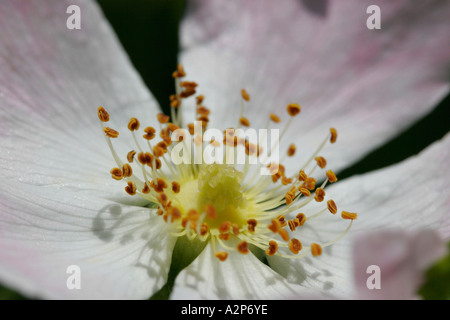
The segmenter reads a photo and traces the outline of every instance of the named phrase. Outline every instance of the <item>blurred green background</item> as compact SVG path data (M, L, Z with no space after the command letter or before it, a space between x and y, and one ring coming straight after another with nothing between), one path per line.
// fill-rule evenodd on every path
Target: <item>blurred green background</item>
M146 84L166 113L169 109L169 95L175 92L173 79L171 75L177 64L177 56L179 49L179 39L178 35L179 23L185 9L185 0L98 0L104 12L117 34L123 46ZM436 107L434 111L388 143L368 155L353 166L339 173L339 179L381 168L400 161L419 152L431 143L443 137L450 129L450 94ZM423 297L433 299L450 299L450 259L448 256L428 272L429 281L423 286L421 293ZM10 289L0 286L0 299L22 299L26 298Z

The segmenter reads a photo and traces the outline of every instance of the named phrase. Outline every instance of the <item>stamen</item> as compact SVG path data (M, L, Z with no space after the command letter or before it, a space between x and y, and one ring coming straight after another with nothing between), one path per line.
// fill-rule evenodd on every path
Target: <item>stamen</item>
M336 176L332 170L331 169L327 171L326 170L326 174L328 179L330 183L333 183L337 181L338 180Z
M316 257L320 255L321 255L322 251L322 247L318 244L316 243L312 243L310 247L311 252L314 257Z
M218 251L220 252L215 253L215 257L216 257L221 261L225 261L227 259L228 255L228 253L223 251Z
M357 219L357 213L351 213L346 211L342 211L341 215L343 219L348 219L352 220Z
M107 136L111 138L117 138L119 134L119 132L115 130L108 127L104 127L103 130L106 135Z
M277 252L278 248L278 243L275 241L271 240L270 242L269 240L269 248L265 251L268 256L272 256Z
M337 212L337 207L334 201L334 200L331 199L327 201L327 205L328 209L332 214L336 214Z
M331 143L335 143L337 139L337 130L334 128L330 128L330 132L331 136L330 137L330 141Z
M104 122L108 122L110 117L108 113L101 105L98 109L98 116L100 120L100 121Z
M123 176L122 172L120 168L113 168L113 170L112 168L110 172L111 174L113 179L117 180L121 180L123 177Z
M249 251L248 247L248 243L245 241L240 242L237 246L237 250L242 254L247 254Z
M298 254L302 248L302 244L301 243L298 239L294 238L289 241L288 246L289 250L294 254Z
M293 117L300 113L301 109L300 105L299 105L295 103L292 103L287 106L287 108L288 114Z
M135 195L136 193L136 184L135 186L134 182L130 181L127 184L126 188L125 186L125 191L130 195Z

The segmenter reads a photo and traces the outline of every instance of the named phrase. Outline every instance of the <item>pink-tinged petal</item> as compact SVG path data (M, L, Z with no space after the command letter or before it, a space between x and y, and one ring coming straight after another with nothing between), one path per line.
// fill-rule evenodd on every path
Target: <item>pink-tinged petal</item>
M268 257L269 264L272 268L292 282L307 287L319 287L335 297L347 299L356 296L353 279L352 246L356 236L365 234L373 231L394 230L411 231L425 229L435 230L444 239L450 239L450 194L445 191L450 189L449 165L450 161L450 133L440 141L436 142L421 153L402 162L384 169L340 181L325 188L327 195L335 201L339 212L334 216L328 212L305 223L297 237L306 244L313 242L326 243L339 237L345 230L349 222L341 218L341 210L357 213L357 219L352 222L352 227L344 237L325 249L320 257L295 260L284 259L277 257ZM426 249L420 249L422 256L416 256L418 266L422 260L428 262ZM423 242L418 242L416 246L421 246Z
M27 295L54 298L147 298L165 282L170 263L173 242L163 227L149 218L150 209L124 205L143 203L125 194L123 182L112 181L109 171L115 164L104 138L97 115L97 109L101 104L109 111L111 118L109 125L118 130L122 136L127 134L126 125L131 116L144 117L150 125L159 109L131 64L97 5L91 1L3 1L0 5L0 66L0 176L2 183L0 190L0 280ZM68 290L66 286L66 268L72 264L80 266L82 274L82 290ZM81 11L81 29L69 30L65 24L70 15L66 11L70 5L78 5ZM133 146L122 145L123 141L131 142L132 137L114 142L123 159ZM152 237L158 237L158 243L151 242Z
M188 13L182 27L183 52L180 57L190 80L199 82L198 92L206 96L205 105L212 109L211 126L225 128L237 124L240 110L240 90L245 87L252 98L245 112L253 127L264 128L270 112L278 113L286 121L285 105L292 102L300 103L302 110L295 125L288 132L288 142L295 142L299 149L312 152L331 126L338 129L338 143L323 153L336 171L349 165L403 130L429 112L449 92L448 71L450 52L448 38L450 2L436 0L423 1L414 5L407 1L378 0L374 1L349 0L341 1L321 1L314 10L303 1L223 1L196 0L189 2ZM369 30L365 23L370 16L366 11L370 5L378 5L381 10L381 30ZM302 152L293 160L297 163L309 156L309 152ZM194 111L186 105L185 117L191 116Z
M445 253L445 243L435 231L425 230L407 233L399 230L390 230L361 235L355 239L353 250L354 276L356 291L356 299L411 299L418 298L417 291L423 280L424 270Z
M253 300L260 299L271 300L301 298L310 299L327 297L319 290L303 288L295 284L291 284L282 277L260 261L251 253L244 255L235 251L230 253L228 257L225 261L220 261L214 256L211 244L208 244L196 260L179 274L176 280L171 299L210 299L214 300L221 299L246 299Z

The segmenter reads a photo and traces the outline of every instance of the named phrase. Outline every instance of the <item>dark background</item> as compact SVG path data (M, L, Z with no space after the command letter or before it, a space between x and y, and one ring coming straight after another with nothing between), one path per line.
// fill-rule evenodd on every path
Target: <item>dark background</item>
M185 0L98 0L106 16L112 25L135 67L141 75L144 81L159 103L163 111L168 113L169 107L169 96L175 92L172 74L177 64L177 57L179 49L179 22L183 15L185 4ZM339 173L340 179L378 169L400 161L419 152L431 143L443 137L450 129L450 94L428 115L383 146L371 153L354 165ZM0 286L0 299L23 299L21 295L9 289Z

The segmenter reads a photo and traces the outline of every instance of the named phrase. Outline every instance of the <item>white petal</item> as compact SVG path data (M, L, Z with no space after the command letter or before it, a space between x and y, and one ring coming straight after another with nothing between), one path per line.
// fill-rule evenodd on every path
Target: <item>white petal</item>
M286 120L285 106L293 101L301 104L303 109L288 134L287 142L295 142L300 150L292 163L297 165L312 152L331 127L337 128L339 134L338 143L323 153L335 170L344 168L390 139L429 112L450 91L446 72L450 57L447 43L449 23L448 15L450 3L441 1L421 1L420 5L412 5L407 2L349 0L345 1L321 1L318 6L325 5L320 16L308 9L302 1L285 1L281 4L270 1L210 1L199 0L190 2L189 13L182 26L183 51L181 58L189 79L199 83L198 92L205 95L205 104L212 109L210 126L222 129L237 125L240 109L240 90L245 87L252 98L245 114L255 128L264 128L270 112L276 112ZM370 15L365 13L369 5L378 5L381 10L381 30L369 30L365 24ZM187 106L185 115L191 119L194 111Z
M282 277L260 261L253 254L249 253L245 255L235 252L231 252L226 261L219 261L213 254L213 250L211 244L209 244L196 260L178 275L171 297L171 299L219 299L223 300L230 299L290 299L302 297L304 298L317 297L321 296L320 292L306 289L296 285L290 284Z

